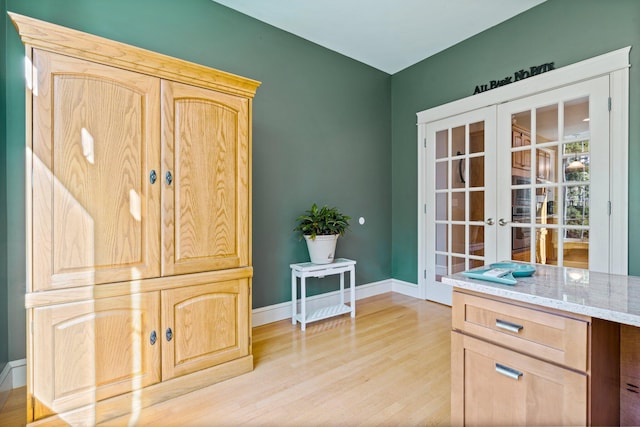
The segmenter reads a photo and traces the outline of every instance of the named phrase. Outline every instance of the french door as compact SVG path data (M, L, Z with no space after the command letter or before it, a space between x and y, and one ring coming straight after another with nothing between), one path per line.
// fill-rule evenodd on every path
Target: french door
M495 232L488 232L487 227L494 227L494 220L496 201L496 110L493 106L426 124L424 154L426 158L425 189L425 211L427 227L422 236L426 248L425 275L427 282L425 298L451 305L451 287L441 282L443 276L466 270L495 260L496 246Z
M499 105L497 111L499 131L497 143L498 167L498 195L497 260L509 259L528 262L580 268L609 273L609 116L608 112L609 80L606 76Z
M608 272L609 246L609 120L608 108L609 77L598 78L428 123L422 128L425 143L424 156L424 226L420 229L424 247L425 298L446 304L451 303L451 287L441 282L441 277L497 261L512 260L583 268Z

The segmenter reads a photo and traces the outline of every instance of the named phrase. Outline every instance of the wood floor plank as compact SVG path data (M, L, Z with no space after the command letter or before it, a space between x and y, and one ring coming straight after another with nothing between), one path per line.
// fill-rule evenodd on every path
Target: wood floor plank
M424 425L435 426L448 425L450 421L450 336L451 308L393 293L387 293L358 301L357 317L353 319L346 315L309 324L304 332L287 320L253 328L254 371L142 410L132 415L111 420L104 425L113 426L136 425L203 426L275 425L280 426L337 425Z
M26 387L21 387L11 390L11 391L7 400L2 408L0 408L0 426L15 427L26 426Z

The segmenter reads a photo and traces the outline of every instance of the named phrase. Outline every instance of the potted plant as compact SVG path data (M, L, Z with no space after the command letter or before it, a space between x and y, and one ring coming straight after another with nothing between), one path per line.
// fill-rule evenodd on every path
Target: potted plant
M310 209L296 219L297 225L293 230L300 232L301 238L304 237L307 243L311 262L318 264L327 264L333 262L337 240L340 235L343 235L348 228L351 217L343 214L335 207L331 208L324 206L320 208L314 203Z

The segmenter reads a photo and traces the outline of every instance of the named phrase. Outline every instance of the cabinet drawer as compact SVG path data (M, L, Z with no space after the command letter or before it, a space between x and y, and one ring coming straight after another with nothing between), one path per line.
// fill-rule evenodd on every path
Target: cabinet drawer
M588 322L586 321L496 300L454 291L453 298L452 324L454 329L476 336L536 357L583 371L588 371L587 347L588 343Z

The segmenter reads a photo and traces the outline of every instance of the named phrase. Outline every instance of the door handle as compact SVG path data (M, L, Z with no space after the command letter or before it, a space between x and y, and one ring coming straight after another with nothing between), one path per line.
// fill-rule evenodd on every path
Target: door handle
M458 171L460 179L462 184L465 184L465 181L463 171L463 159L460 159L458 165ZM461 155L463 154L459 151L457 151L457 156Z
M490 225L494 225L495 222L493 218L488 218L485 222L487 223L485 224L492 226Z
M498 223L500 226L504 226L508 224L509 222L502 218L501 217L498 221Z
M519 333L523 328L523 326L521 325L505 321L498 319L496 319L496 324L495 322L496 327L505 330L510 331L508 332Z
M498 363L497 364L496 362L495 367L496 372L500 374L508 377L517 381L521 377L523 376L523 373L517 370Z

